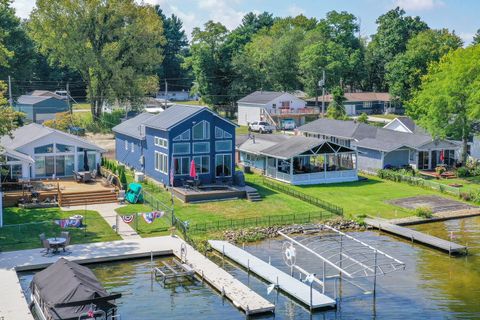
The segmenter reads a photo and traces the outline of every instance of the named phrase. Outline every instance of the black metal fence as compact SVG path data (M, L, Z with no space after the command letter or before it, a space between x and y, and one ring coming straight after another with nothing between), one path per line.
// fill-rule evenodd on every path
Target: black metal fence
M265 178L263 178L261 183L267 187L281 192L311 204L321 208L336 215L343 216L343 208L339 206L330 203L326 201L310 195L301 192L294 189L289 185L277 183Z

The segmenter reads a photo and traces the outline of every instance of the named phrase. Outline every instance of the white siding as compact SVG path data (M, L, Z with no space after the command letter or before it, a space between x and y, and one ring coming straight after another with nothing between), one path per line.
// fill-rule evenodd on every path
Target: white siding
M260 120L261 107L254 106L250 105L245 105L239 104L238 107L238 124L241 125L245 126L252 122L256 121L260 121L261 119Z

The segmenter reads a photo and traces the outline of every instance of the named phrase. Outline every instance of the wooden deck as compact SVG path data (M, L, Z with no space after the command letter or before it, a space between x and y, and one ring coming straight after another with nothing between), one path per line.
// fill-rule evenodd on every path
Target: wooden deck
M116 192L115 186L103 186L99 177L96 182L84 183L78 183L72 179L56 180L42 180L32 181L31 183L34 187L35 192L38 192L39 196L38 200L41 202L45 201L47 198L53 201L54 199L59 200L59 191L64 196L66 201L70 198L76 200L80 199L82 201L74 201L70 204L66 205L78 205L86 203L104 203L99 201L95 202L95 200L108 199L111 201L116 201L116 196L111 197L111 194ZM31 198L31 191L24 190L10 191L4 192L4 207L14 206L18 203L20 199L26 199L28 202Z
M181 259L181 245L186 243L178 237L164 236L159 237L132 239L107 242L73 245L69 247L72 253L63 257L67 259L82 264L108 262L145 257L167 255L174 255ZM43 256L41 249L33 249L19 251L5 252L0 255L0 282L2 286L0 293L0 319L2 315L6 320L33 320L17 276L16 271L22 271L43 269L56 261L60 256ZM225 295L234 305L248 314L253 314L273 311L275 306L259 295L190 246L186 244L187 249L186 260L194 269L197 275L202 278L214 288Z
M174 187L173 190L175 196L179 199L186 203L191 202L203 202L220 200L233 199L241 199L246 198L246 191L245 187L227 187L224 189L212 190L217 187L219 187L214 185L210 186L206 186L203 185L204 189L200 188L194 188ZM211 187L211 190L208 189Z
M452 242L433 236L407 228L384 221L375 219L364 219L365 223L373 227L393 234L410 240L413 242L417 242L431 247L437 249L447 252L450 254L467 254L467 247L456 243Z
M225 241L209 240L209 244L216 250L235 262L246 268L272 284L276 284L279 288L312 309L327 308L332 308L336 306L336 301L314 289L310 290L310 286L271 265L266 262L235 246Z

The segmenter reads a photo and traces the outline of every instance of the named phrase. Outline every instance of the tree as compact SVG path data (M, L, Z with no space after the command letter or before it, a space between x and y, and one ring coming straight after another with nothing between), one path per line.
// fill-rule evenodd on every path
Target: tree
M63 0L59 1L37 0L37 8L33 10L29 24L29 30L41 53L48 55L50 63L57 62L79 72L87 85L87 91L94 119L99 119L104 101L127 101L134 103L150 92L156 92L158 88L158 79L155 72L163 58L161 46L164 42L162 22L152 6L141 4L136 4L134 0L121 0L103 1L99 0L85 1Z
M189 90L192 82L188 77L188 70L183 69L182 66L184 59L188 54L188 42L187 37L183 28L183 23L177 16L173 14L169 17L165 16L159 5L155 5L155 9L163 22L164 35L166 40L163 46L164 59L157 73L160 80L167 80L169 90ZM161 87L164 83L160 83Z
M397 55L392 61L386 64L386 73L385 78L389 88L390 94L401 101L405 102L411 99L413 92L417 90L421 82L421 77L427 73L429 64L439 61L442 56L453 50L460 48L463 44L461 39L453 33L451 33L446 29L441 30L426 30L421 32L409 40L406 51Z
M11 133L18 125L18 121L23 117L23 113L17 112L11 107L9 105L5 96L6 91L7 87L4 82L0 82L0 136L7 135ZM2 147L0 145L0 152Z
M465 164L467 157L467 146L469 137L474 134L480 118L480 46L472 46L465 48L460 48L447 54L437 63L431 65L427 74L422 79L420 89L407 106L408 114L419 121L420 125L427 129L435 138L447 138L463 140L463 152L462 159Z
M372 36L372 40L368 45L365 60L366 67L369 73L368 78L368 86L374 90L387 90L388 86L384 79L385 77L385 68L386 64L393 60L397 54L405 52L408 40L420 32L428 29L428 25L418 17L405 16L405 11L398 7L389 11L385 14L379 17L376 22L378 26L377 33Z
M346 99L344 95L344 91L341 87L337 86L332 91L332 97L333 95L332 101L329 105L327 111L327 117L333 119L342 120L346 118L346 111L344 106L343 103Z
M228 33L227 28L220 23L216 23L212 21L208 21L204 26L203 30L197 27L193 30L192 35L191 55L185 59L184 68L191 68L194 75L195 75L196 87L204 102L213 106L216 110L222 109L228 112L233 112L235 97L230 97L229 88L232 80L231 59L231 54L226 45L226 41Z
M473 38L472 45L476 45L480 44L480 30L479 28Z

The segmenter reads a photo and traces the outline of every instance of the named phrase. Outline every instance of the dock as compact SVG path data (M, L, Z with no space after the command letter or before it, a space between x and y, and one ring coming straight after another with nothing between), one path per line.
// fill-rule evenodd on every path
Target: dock
M382 230L387 232L410 240L413 242L415 242L429 246L433 248L447 252L450 254L467 254L467 247L462 245L433 236L417 231L397 225L391 223L385 220L371 219L364 219L365 223L377 229Z
M209 240L209 243L213 249L223 254L230 259L243 267L248 269L260 277L272 284L277 285L279 289L285 292L299 301L313 309L326 308L334 308L336 304L335 300L311 288L310 285L303 282L282 271L253 255L240 248L225 241Z
M188 264L192 266L196 274L207 283L220 292L237 307L249 315L274 311L274 305L249 288L220 267L187 244L181 238L169 236L133 239L74 245L69 246L70 255L43 256L42 248L8 252L2 252L0 256L0 282L2 286L0 293L0 318L11 320L34 320L32 316L20 284L17 272L42 269L50 265L62 257L80 264L98 263L156 256L167 256L175 255L178 259L182 259L181 248L182 244L187 248L186 259Z

